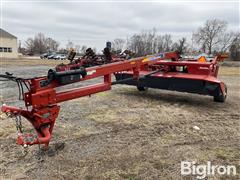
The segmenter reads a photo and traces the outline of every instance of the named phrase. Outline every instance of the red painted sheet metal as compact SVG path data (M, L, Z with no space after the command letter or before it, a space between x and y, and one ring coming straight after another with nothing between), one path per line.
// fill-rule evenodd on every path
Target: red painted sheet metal
M184 73L173 72L169 72L163 73L165 72L159 72L161 73L157 73L150 76L162 78L180 78L196 80L204 80L210 82L216 83L220 83L221 81L216 78L216 77L208 75L200 75ZM149 73L148 71L141 71L140 74L140 76L142 76ZM132 72L128 71L124 71L124 73L130 74L134 74Z
M98 83L100 84L89 85L89 86L73 89L71 89L67 91L61 92L57 92L56 99L56 101L57 103L73 99L89 95L100 92L106 91L111 89L111 84L107 83Z

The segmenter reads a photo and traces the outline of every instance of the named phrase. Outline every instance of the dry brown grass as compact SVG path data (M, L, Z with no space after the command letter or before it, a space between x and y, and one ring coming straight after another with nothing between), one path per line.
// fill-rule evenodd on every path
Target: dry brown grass
M219 70L219 74L221 75L230 76L237 76L235 75L240 76L240 67L233 67L221 66Z
M40 59L34 59L23 57L22 58L14 59L0 59L0 63L2 67L9 66L27 66L25 65L30 66L35 66L40 65L51 66L55 66L61 63L67 63L70 61L66 60L61 61L59 60L49 60L45 59L43 60L39 58Z

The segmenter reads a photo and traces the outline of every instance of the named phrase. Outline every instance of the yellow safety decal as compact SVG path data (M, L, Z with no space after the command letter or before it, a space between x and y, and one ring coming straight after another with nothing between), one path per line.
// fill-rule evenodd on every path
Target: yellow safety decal
M149 61L149 58L146 58L142 60L142 62L146 62Z

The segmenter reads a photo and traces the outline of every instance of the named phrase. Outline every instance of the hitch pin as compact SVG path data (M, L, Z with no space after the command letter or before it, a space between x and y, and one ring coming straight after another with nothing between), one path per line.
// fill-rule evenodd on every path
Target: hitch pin
M29 151L27 150L29 150L28 147L30 147L26 144L23 144L22 149L23 158L24 157L27 155Z

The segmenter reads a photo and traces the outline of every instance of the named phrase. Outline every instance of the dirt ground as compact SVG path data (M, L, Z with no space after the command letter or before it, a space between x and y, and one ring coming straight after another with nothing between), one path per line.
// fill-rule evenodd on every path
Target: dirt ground
M236 165L238 174L234 176L209 176L208 179L240 179L240 111L240 69L233 64L221 66L219 78L228 85L228 97L225 103L214 103L212 97L152 89L145 92L138 92L135 87L123 85L115 85L111 91L96 94L89 97L85 97L62 103L60 113L56 123L49 151L45 152L39 150L38 146L31 146L25 156L20 146L16 144L16 133L14 121L8 118L4 114L0 114L0 179L110 179L195 179L195 176L180 176L180 162L184 160L194 161L198 164L205 164L209 161L216 165ZM28 77L47 74L47 70L60 62L22 59L21 60L1 61L1 73L8 71L23 77ZM9 105L24 106L17 101L17 88L15 83L0 82L1 93L0 101ZM25 122L26 131L30 128L29 124ZM198 126L201 130L194 130L193 126Z

